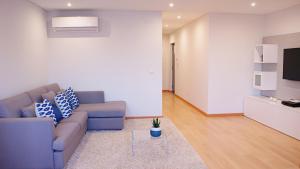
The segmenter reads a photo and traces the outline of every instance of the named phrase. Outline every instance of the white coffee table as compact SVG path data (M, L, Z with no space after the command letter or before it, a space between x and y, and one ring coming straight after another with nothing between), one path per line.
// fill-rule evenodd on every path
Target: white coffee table
M168 158L169 150L168 141L166 133L162 130L162 134L161 136L157 138L151 137L150 133L150 129L148 130L132 130L132 157L138 158L139 157L144 157L150 160L159 160Z

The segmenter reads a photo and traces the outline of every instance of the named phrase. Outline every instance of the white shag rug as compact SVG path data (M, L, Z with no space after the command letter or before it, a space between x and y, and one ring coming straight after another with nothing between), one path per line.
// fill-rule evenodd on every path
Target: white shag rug
M167 154L160 155L156 154L151 155L145 152L152 152L151 147L147 146L138 147L139 154L133 154L132 133L133 130L150 130L152 119L133 119L125 121L125 129L118 131L94 131L88 132L67 164L66 169L207 169L207 168L197 153L173 124L169 119L163 118L161 121L161 127L167 138L168 149Z

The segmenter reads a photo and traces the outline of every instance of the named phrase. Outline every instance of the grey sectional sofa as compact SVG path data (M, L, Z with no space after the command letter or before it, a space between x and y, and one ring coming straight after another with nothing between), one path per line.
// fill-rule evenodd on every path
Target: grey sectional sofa
M21 109L36 102L42 102L42 94L50 91L59 92L61 90L58 84L53 84L44 86L0 101L0 168L7 169L63 169L66 163L70 158L87 130L110 130L108 129L119 130L124 128L124 120L126 109L126 103L122 101L105 102L104 96L104 92L100 91L76 92L80 102L80 106L74 111L71 117L64 119L55 127L52 119L48 118L22 117Z

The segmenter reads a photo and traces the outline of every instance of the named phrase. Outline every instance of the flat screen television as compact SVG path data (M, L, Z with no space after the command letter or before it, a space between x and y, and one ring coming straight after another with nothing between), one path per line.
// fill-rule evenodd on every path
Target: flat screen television
M283 79L298 81L300 81L300 48L292 48L290 49L284 49L283 69Z

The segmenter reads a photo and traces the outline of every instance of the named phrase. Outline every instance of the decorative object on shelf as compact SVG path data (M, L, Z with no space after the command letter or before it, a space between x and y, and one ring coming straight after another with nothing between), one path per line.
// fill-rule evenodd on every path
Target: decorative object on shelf
M282 101L281 103L286 106L293 107L300 107L300 100L291 99L291 100L286 101Z
M158 118L154 118L152 122L152 128L150 129L150 133L152 137L160 137L161 135L160 120Z
M279 100L277 98L273 97L269 97L270 100L274 102L277 102Z

